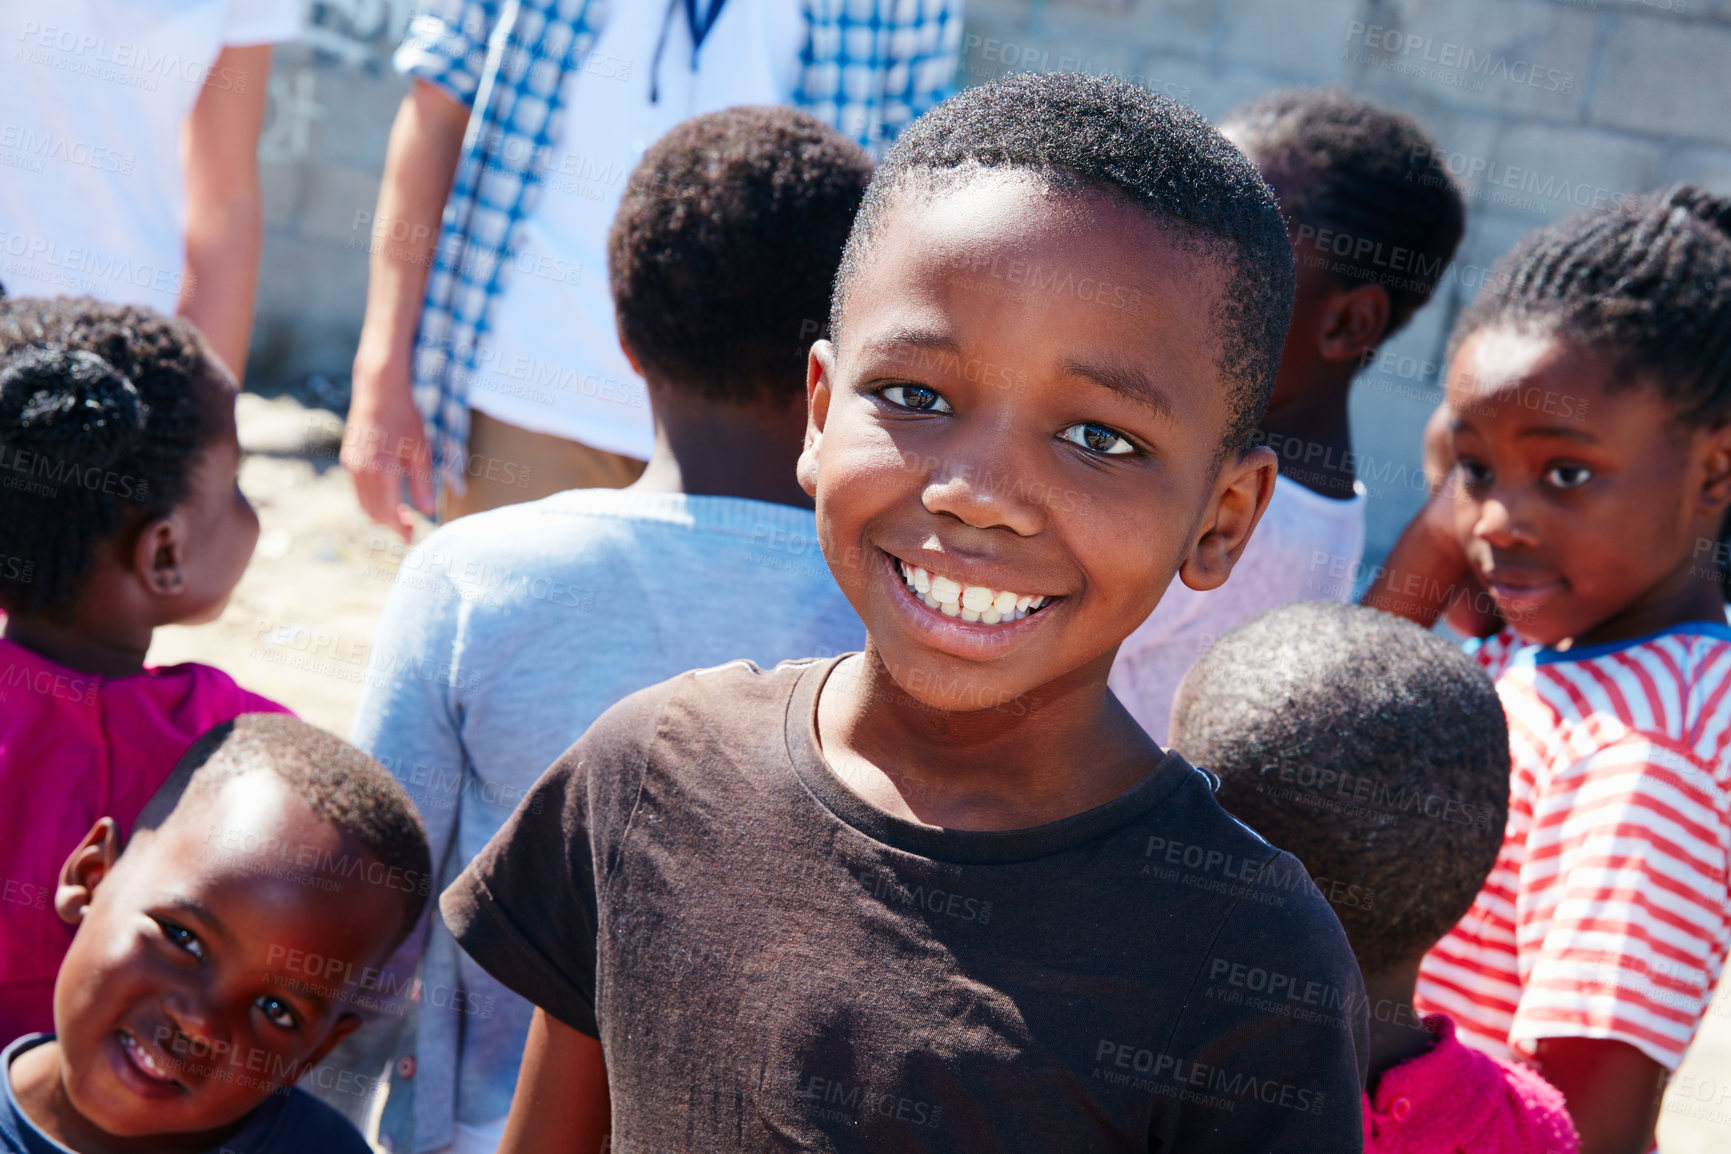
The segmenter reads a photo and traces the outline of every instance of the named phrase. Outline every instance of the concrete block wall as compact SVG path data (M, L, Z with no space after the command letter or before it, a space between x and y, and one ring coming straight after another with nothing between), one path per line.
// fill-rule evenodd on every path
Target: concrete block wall
M1013 71L1086 71L1121 76L1218 117L1234 104L1273 87L1333 83L1417 115L1438 139L1470 196L1470 226L1453 270L1437 297L1364 373L1354 395L1355 438L1371 496L1369 557L1380 557L1423 496L1416 437L1438 396L1436 379L1449 326L1499 255L1525 232L1582 207L1684 178L1731 192L1731 0L967 0L962 83L979 83ZM364 303L368 231L392 115L407 85L389 69L389 54L412 14L413 0L309 0L309 36L277 53L261 155L264 163L267 230L252 378L267 389L323 374L343 392Z

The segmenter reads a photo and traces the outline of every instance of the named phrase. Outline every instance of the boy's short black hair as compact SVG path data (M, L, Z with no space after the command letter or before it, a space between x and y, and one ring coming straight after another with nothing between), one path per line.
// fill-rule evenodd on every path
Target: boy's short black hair
M404 920L395 941L400 942L417 922L429 899L432 881L430 856L424 828L413 803L399 782L379 763L349 743L289 714L257 713L243 715L207 730L183 755L167 781L141 813L136 831L157 829L186 801L210 796L229 781L252 772L269 771L292 789L314 813L360 843L381 865L398 871L391 887L404 895Z
M1228 633L1203 653L1183 681L1173 707L1171 744L1192 761L1218 775L1220 804L1275 845L1296 855L1331 900L1364 973L1373 976L1415 959L1444 935L1468 909L1495 863L1506 823L1510 758L1505 716L1490 678L1457 647L1403 619L1364 607L1310 601L1267 612Z
M192 471L216 430L210 399L220 375L192 325L141 306L58 297L0 299L0 514L0 551L16 561L0 567L0 606L15 612L53 611L74 602L94 564L97 547L131 526L170 510L187 498Z
M1387 337L1397 332L1430 297L1464 233L1465 201L1439 145L1414 118L1333 88L1303 88L1270 92L1233 108L1221 121L1255 153L1258 164L1282 193L1282 209L1297 227L1293 238L1301 260L1321 261L1331 278L1344 285L1380 284L1391 302ZM1332 234L1332 244L1322 243L1322 231Z
M803 398L807 350L828 328L828 297L844 242L872 171L870 158L857 145L807 114L789 108L739 107L699 116L679 124L650 147L631 175L608 239L609 272L619 331L651 380L720 401L739 403Z
M989 169L1027 171L1062 189L1093 189L1121 195L1178 236L1223 262L1230 278L1220 301L1214 336L1220 346L1218 365L1231 383L1228 426L1222 452L1241 451L1262 415L1272 390L1294 297L1294 263L1273 193L1254 167L1198 114L1169 99L1109 78L1069 73L1024 73L960 92L912 123L894 143L872 181L846 249L831 311L838 326L854 281L897 200L909 193L936 193Z

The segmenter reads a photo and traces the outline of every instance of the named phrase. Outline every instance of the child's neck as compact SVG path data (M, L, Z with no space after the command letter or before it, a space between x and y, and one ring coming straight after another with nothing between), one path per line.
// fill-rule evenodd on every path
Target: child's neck
M10 615L5 618L0 636L55 663L77 671L113 679L142 673L153 631L149 628L138 629L125 626L100 626L84 619L84 615L76 607L66 620L51 620L38 615Z
M785 404L728 404L698 399L672 389L650 387L655 420L655 447L642 475L630 488L634 491L724 496L809 508L813 503L798 483L795 470L806 426L804 396Z
M1105 686L1112 654L998 708L951 712L926 706L897 683L868 638L866 653L842 662L829 677L818 703L818 729L826 761L850 788L878 808L904 820L963 831L1028 829L1083 812L1112 800L1145 777L1162 753Z
M1684 559L1673 572L1610 617L1573 637L1552 646L1565 651L1583 646L1617 642L1662 633L1692 622L1725 622L1725 603L1715 568ZM1716 540L1716 534L1700 539Z
M1352 379L1352 365L1345 368L1342 378L1312 385L1293 398L1273 401L1261 424L1278 456L1280 475L1319 494L1336 499L1351 499L1355 494L1355 475L1347 398Z
M1384 973L1364 976L1369 1012L1369 1067L1368 1090L1373 1093L1381 1076L1388 1070L1427 1053L1435 1044L1435 1037L1423 1024L1413 1005L1421 955Z

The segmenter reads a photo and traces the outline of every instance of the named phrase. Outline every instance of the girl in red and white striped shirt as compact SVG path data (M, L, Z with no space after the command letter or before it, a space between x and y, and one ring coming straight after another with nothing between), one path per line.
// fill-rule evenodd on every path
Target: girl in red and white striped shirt
M1475 648L1496 683L1510 724L1512 769L1509 819L1496 867L1469 912L1424 960L1418 1004L1454 1016L1463 1039L1497 1056L1528 1060L1564 1093L1587 1153L1649 1149L1666 1076L1679 1065L1717 984L1731 939L1731 631L1725 623L1720 536L1731 501L1731 202L1686 186L1573 217L1527 237L1504 259L1453 335L1445 404L1453 476L1404 534L1366 601L1428 624L1454 591L1484 592L1506 626Z

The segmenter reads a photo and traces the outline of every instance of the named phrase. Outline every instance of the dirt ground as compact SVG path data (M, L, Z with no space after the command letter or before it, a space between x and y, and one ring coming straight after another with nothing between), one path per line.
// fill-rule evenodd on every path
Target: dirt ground
M262 527L258 549L228 608L217 622L194 628L166 628L157 632L149 656L154 665L194 659L223 668L245 686L282 702L304 718L345 737L350 729L376 625L404 550L394 536L371 524L356 506L349 480L337 462L341 418L286 397L267 400L250 394L240 398L240 436L246 453L240 484L258 510ZM1663 1154L1719 1154L1731 1148L1731 980L1722 985L1692 1049L1668 1091L1659 1129Z

